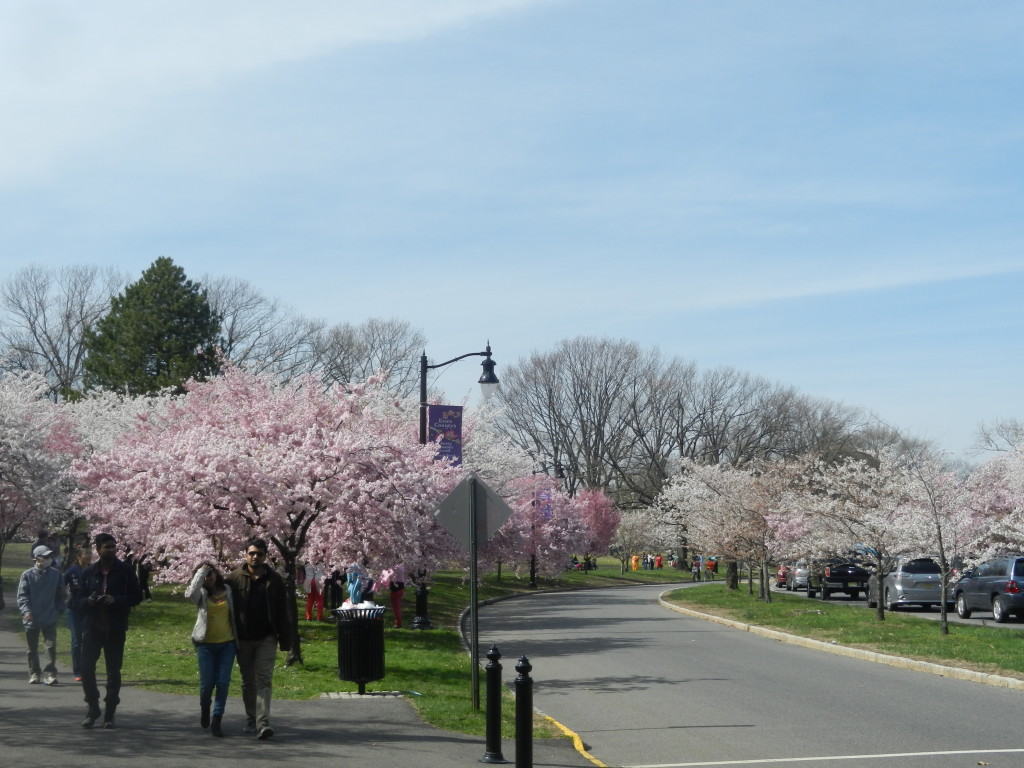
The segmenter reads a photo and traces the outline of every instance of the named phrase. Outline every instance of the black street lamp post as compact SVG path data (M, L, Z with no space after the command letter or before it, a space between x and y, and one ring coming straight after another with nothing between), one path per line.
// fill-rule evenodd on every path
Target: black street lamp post
M442 363L429 365L425 352L420 358L420 400L419 443L424 446L427 442L427 376L429 370L441 368L460 360L473 356L482 356L486 358L481 364L483 372L479 380L484 397L488 399L493 395L497 388L499 381L494 372L496 364L491 358L491 350L489 342L484 352L473 352L464 354Z
M468 357L477 356L485 357L481 364L483 371L478 381L485 399L489 399L497 389L499 381L494 372L496 364L491 357L491 348L488 341L485 351L467 353L438 364L429 365L425 351L420 360L420 401L419 424L419 443L424 446L427 442L427 378L429 370L441 368ZM412 625L414 629L428 629L432 628L428 613L428 590L425 578L421 578L417 585L416 596L416 616Z

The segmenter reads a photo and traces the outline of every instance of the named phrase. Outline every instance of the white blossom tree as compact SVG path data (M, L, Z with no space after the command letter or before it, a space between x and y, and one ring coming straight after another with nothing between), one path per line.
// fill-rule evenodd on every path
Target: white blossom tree
M29 373L19 374L0 374L0 564L7 544L22 531L47 525L68 509L69 486L65 474L70 462L82 449L73 425L60 406L47 399L51 386L42 374Z

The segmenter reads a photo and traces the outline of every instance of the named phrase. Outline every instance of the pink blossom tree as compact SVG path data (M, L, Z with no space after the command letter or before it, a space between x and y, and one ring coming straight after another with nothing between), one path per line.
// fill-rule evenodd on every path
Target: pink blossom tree
M229 368L222 376L204 383L189 382L186 396L167 404L166 410L139 420L110 450L98 452L75 466L83 489L78 498L85 514L136 552L150 553L165 565L157 576L168 581L184 581L198 562L209 559L228 565L237 560L247 537L257 535L268 539L292 590L298 563L323 561L330 569L357 562L376 573L403 561L410 570L433 570L455 553L453 539L433 520L433 509L457 480L455 469L433 460L433 446L418 446L409 415L389 404L370 381L367 385L327 389L311 376L286 382ZM290 663L301 659L296 624Z
M509 494L505 499L514 513L482 549L480 559L481 564L489 568L496 568L500 562L510 564L518 576L532 566L536 573L550 578L556 576L565 569L574 552L580 551L587 535L585 523L565 492L552 484L551 479L543 475L530 476L513 481L508 488Z
M582 521L586 529L586 535L583 550L585 561L592 555L596 556L606 554L621 519L621 514L610 497L600 489L580 489L571 500L571 506Z

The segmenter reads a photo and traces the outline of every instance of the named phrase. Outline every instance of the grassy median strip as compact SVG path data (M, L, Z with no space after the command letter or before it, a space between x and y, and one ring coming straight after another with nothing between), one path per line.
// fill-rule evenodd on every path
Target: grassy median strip
M1024 656L1020 652L1024 637L1019 621L1004 627L949 623L949 635L941 635L938 621L926 619L911 612L887 612L883 622L878 621L873 610L867 609L863 601L848 602L842 597L827 601L811 599L801 594L772 593L772 603L766 603L749 594L745 584L738 592L725 589L719 584L672 591L665 599L681 606L750 624L828 642L1020 679L1024 679Z

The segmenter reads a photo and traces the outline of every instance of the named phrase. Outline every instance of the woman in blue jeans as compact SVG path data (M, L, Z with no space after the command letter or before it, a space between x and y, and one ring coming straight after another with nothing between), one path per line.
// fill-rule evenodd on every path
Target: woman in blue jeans
M219 737L223 735L221 723L225 708L235 656L237 634L234 623L234 609L231 589L217 568L212 563L204 562L197 567L185 594L186 598L190 599L197 605L197 619L192 635L192 639L197 651L200 685L201 727L209 727L212 734ZM215 690L216 694L211 712L211 699Z

